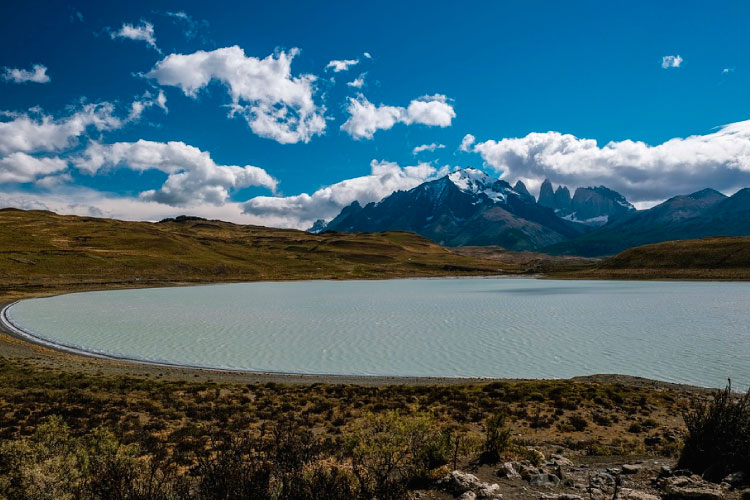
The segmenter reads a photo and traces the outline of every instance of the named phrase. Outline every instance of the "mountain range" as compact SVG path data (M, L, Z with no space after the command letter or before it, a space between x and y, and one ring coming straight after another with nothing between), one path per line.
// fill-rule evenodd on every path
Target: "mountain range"
M371 232L403 230L417 233L445 246L479 246L494 245L517 251L532 250L562 255L599 256L614 254L633 246L664 241L719 235L750 236L750 189L744 189L730 197L711 189L672 198L650 209L639 211L619 193L604 186L577 188L571 197L568 187L560 186L555 190L549 180L544 180L537 200L520 180L512 186L506 181L494 178L477 169L468 168L457 170L446 176L420 185L407 191L398 191L379 201L362 206L355 201L327 223L319 220L310 231Z

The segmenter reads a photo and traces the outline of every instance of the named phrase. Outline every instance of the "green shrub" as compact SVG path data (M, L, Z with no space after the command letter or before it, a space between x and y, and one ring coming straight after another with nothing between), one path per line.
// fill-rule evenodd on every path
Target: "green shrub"
M687 432L678 464L679 468L685 468L714 480L720 480L728 474L740 471L750 476L750 391L742 395L731 393L731 383L722 391L717 391L709 401L695 401L692 406L684 415Z

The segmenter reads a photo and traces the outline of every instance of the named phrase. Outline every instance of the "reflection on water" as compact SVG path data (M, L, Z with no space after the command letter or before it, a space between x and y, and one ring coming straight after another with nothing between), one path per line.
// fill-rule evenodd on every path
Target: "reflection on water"
M251 370L343 374L552 378L599 373L620 373L708 386L721 386L729 376L741 387L750 386L750 283L560 281L507 279L470 279L259 283L82 293L23 301L8 312L13 321L38 335L63 344L123 357L201 366Z

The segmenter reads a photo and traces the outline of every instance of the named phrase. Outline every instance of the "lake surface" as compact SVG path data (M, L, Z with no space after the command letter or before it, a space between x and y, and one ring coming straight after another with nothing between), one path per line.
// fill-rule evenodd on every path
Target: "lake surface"
M737 389L750 386L750 283L570 281L466 278L375 281L344 281L274 282L81 293L21 301L9 309L8 317L19 327L45 340L93 352L134 359L207 367L278 372L456 377L556 378L599 373L618 373L713 387L723 386L729 376Z

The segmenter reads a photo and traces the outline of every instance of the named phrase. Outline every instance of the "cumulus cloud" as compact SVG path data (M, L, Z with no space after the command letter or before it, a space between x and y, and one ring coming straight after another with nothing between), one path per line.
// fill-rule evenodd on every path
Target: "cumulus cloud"
M41 178L63 171L67 169L67 163L63 160L59 158L37 158L21 152L16 152L7 156L0 158L0 184L7 183L28 183L36 181Z
M355 65L359 64L359 59L355 59L353 60L331 60L326 66L326 70L331 69L335 73L346 71L351 67Z
M324 132L326 124L324 107L316 105L313 99L315 76L307 74L291 76L291 61L300 52L296 48L288 52L280 51L263 59L248 57L240 47L234 46L208 51L198 51L191 54L171 54L160 61L145 76L156 80L161 85L179 87L185 95L195 98L200 90L207 86L212 80L217 80L226 86L232 101L230 115L239 114L245 118L252 131L262 137L273 139L281 143L308 142L313 136Z
M521 179L530 186L537 186L542 179L548 178L553 182L575 187L603 184L622 193L633 201L642 202L661 200L679 194L685 194L709 187L730 193L750 184L750 120L726 125L711 133L672 139L654 146L638 141L627 140L598 145L597 141L557 132L533 133L521 138L507 138L476 143L469 149L480 154L487 165L502 173L501 178L511 181ZM464 138L468 146L474 141Z
M442 149L446 146L442 144L433 143L429 144L425 144L418 146L413 149L412 154L415 155L419 154L420 152L427 151L433 152L438 149Z
M372 57L370 53L369 52L365 52L364 51L363 56L368 59L372 59Z
M17 83L33 82L36 83L47 83L51 81L50 77L47 74L47 67L40 64L33 65L31 70L5 67L3 70L2 78L6 81Z
M110 35L112 39L121 38L146 42L148 46L161 53L161 51L156 44L156 39L154 33L154 28L152 24L142 20L140 25L135 25L127 23L124 23L118 31L111 32Z
M260 196L253 198L244 204L244 212L266 221L267 224L304 229L308 228L318 219L332 219L346 206L356 200L361 204L378 201L398 190L408 190L428 180L448 174L449 166L438 169L427 163L420 163L414 166L400 167L397 163L372 160L370 175L348 179L322 188L311 194L303 193L295 196L277 197Z
M679 68L682 62L683 62L683 58L679 55L669 55L662 58L662 68L666 69L673 68Z
M102 169L125 168L137 171L156 169L169 175L160 189L145 191L139 196L142 200L155 202L173 206L187 206L205 204L220 206L228 201L231 191L251 186L263 186L275 192L277 181L261 168L253 166L218 165L211 159L210 154L194 147L178 141L164 143L142 140L130 143L124 142L104 145L97 143L90 144L83 153L73 159L73 163L79 170L94 175Z
M458 150L465 152L471 152L473 146L477 139L471 134L466 134L463 138Z
M431 126L447 127L451 125L452 119L456 116L453 108L444 95L424 96L411 101L407 108L382 104L375 107L365 96L360 94L357 98L349 98L347 110L350 116L340 128L356 139L371 139L377 130L387 130L391 128L397 123L403 123L408 125L416 123Z
M362 73L356 79L352 81L347 83L348 86L359 89L363 87L364 86L366 73Z
M113 130L123 126L124 121L114 115L114 106L110 103L85 104L66 118L57 119L37 109L33 109L26 113L3 113L6 120L0 122L0 155L9 154L15 152L23 152L30 153L59 151L73 146L78 138L90 127L98 131Z

